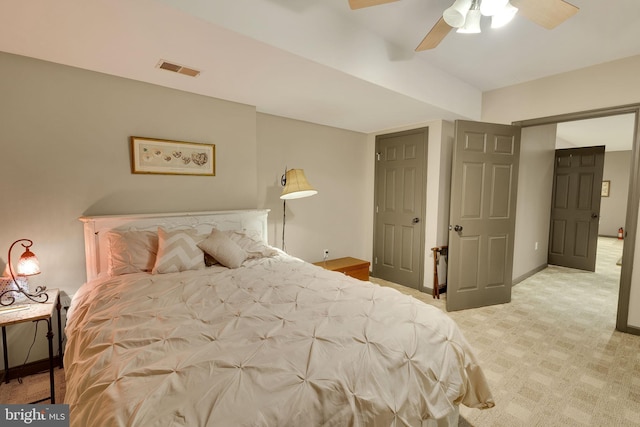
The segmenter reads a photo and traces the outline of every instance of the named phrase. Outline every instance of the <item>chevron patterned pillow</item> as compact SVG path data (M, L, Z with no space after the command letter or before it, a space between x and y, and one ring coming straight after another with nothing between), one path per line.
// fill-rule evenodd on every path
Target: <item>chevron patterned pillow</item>
M168 231L159 226L158 231L158 249L156 261L151 274L159 274L200 269L205 267L204 258L204 253L197 245L204 236L198 236L195 230L176 230Z

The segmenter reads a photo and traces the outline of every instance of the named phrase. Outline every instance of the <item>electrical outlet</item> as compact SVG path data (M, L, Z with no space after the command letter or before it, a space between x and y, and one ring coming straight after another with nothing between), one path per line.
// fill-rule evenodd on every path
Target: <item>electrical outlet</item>
M329 255L329 251L328 249L324 249L323 252L323 260L327 260Z

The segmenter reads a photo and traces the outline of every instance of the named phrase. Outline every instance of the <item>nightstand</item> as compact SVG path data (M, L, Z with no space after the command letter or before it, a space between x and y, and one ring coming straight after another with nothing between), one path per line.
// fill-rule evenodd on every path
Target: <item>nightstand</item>
M350 257L345 257L336 259L317 262L313 265L319 266L328 270L340 272L360 280L367 281L369 280L369 270L370 262Z
M7 326L28 322L36 322L45 321L47 324L47 337L49 349L50 390L51 394L50 398L46 398L32 403L37 403L50 399L51 403L55 404L54 364L53 345L52 319L54 310L57 310L58 318L58 341L59 347L60 367L62 362L62 331L60 313L61 306L60 302L58 289L51 289L46 291L48 295L48 299L46 303L29 302L18 303L13 307L9 307L8 310L0 310L0 325L2 329L2 336L4 363L5 383L9 382L8 372L9 367L6 331Z

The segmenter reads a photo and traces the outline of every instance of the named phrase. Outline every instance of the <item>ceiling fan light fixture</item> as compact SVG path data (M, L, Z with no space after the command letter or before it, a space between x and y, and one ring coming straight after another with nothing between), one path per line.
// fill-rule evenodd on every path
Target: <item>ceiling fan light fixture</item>
M454 28L460 28L464 26L467 15L471 8L473 1L471 0L456 0L451 7L450 7L443 12L443 18L446 23L450 26Z
M519 9L512 5L507 1L506 5L496 14L492 16L491 21L491 28L500 28L506 25L513 20Z
M480 6L480 10L483 16L493 16L499 13L505 7L509 0L482 0Z
M481 33L480 23L482 15L480 11L471 9L468 13L465 22L464 26L458 29L456 33L473 34Z

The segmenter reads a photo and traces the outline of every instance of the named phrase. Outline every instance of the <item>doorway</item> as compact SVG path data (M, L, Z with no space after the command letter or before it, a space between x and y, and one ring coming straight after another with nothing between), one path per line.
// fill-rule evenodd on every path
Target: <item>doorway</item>
M633 123L627 131L632 135L632 151L629 159L630 169L628 188L626 195L628 202L625 214L625 238L623 244L623 249L616 328L621 331L636 334L640 334L639 330L628 325L633 258L635 250L636 232L638 217L638 202L640 198L640 187L637 182L637 178L640 171L639 146L639 126L640 104L630 105L538 119L514 123L526 128L534 128L548 125L557 126L560 130L565 123L578 125L579 121L592 119L609 118L626 115ZM610 136L604 144L612 142ZM602 145L602 141L600 144L588 144L591 145ZM606 174L603 179L607 180Z

